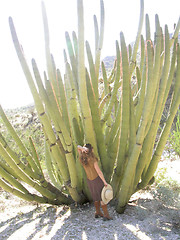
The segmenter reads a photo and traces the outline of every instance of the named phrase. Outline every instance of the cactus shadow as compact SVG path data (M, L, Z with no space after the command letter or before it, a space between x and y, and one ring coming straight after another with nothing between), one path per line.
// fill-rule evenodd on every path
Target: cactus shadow
M119 215L115 210L114 206L109 206L109 212L113 219L109 221L105 221L101 218L95 219L94 216L94 208L93 204L84 204L86 205L75 207L71 207L71 212L69 216L65 219L61 227L59 227L54 235L50 240L55 240L62 239L67 240L71 239L80 240L84 239L93 240L103 240L101 239L110 240L125 240L130 239L139 240L139 238L134 235L126 226L125 222L129 222L122 219L127 216L123 215Z
M125 213L134 223L136 222L137 229L136 233L138 234L140 239L146 239L146 236L153 239L179 239L180 233L180 209L178 206L174 206L166 204L165 202L158 198L148 199L150 198L140 198L136 200L129 203ZM133 227L131 230L133 231ZM137 233L139 232L140 234Z
M36 209L24 214L18 214L14 217L7 219L9 220L1 221L0 224L0 228L4 228L3 229L0 233L0 239L6 240L7 239L16 231L17 231L25 224L31 223L34 212L38 209Z
M108 205L109 213L114 219L110 221L103 221L103 218L94 219L94 208L93 204L87 204L80 206L57 206L55 207L47 205L41 205L28 212L24 213L20 212L14 217L0 222L0 239L6 240L9 239L27 240L36 239L59 240L60 239L68 240L73 239L78 240L82 239L95 240L100 240L105 239L109 240L146 239L159 239L163 238L172 239L177 239L173 237L180 234L179 228L180 230L179 220L180 212L177 208L163 205L161 200L157 199L139 198L130 202L127 207L124 214L119 214L116 212L113 204Z
M52 227L55 223L56 216L55 213L55 209L52 207L48 207L40 206L26 213L22 213L22 212L19 213L14 217L7 220L3 221L0 222L0 229L4 229L0 232L0 239L1 239L5 240L11 238L13 234L18 235L18 239L25 239L27 240L34 239L37 233L41 232L46 227L45 234L47 234L51 231ZM33 229L30 234L30 235L26 237L21 235L21 231L23 232L27 231L23 229L25 226L26 230L28 227L28 225L30 229ZM31 228L31 224L33 224L34 228Z
M113 220L104 222L102 219L94 219L94 209L93 204L76 208L74 207L71 208L71 212L68 217L64 219L63 224L58 228L56 232L50 240L57 240L61 238L66 240L72 239L81 240L79 239L98 240L105 239L109 240L146 239L161 239L165 238L170 239L178 239L178 236L180 236L180 226L179 222L180 212L178 208L163 204L160 199L140 198L135 201L130 202L127 207L124 214L118 214L115 210L113 205L109 206L109 211L111 216L113 216Z

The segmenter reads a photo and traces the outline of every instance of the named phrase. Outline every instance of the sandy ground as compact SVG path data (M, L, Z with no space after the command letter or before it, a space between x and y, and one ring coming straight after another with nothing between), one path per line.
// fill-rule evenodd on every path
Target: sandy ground
M0 239L5 240L35 240L39 239L48 240L74 239L77 240L81 239L96 240L125 240L130 239L141 240L157 240L161 239L174 240L180 239L180 213L179 190L178 184L180 184L180 177L179 158L165 160L165 156L159 164L160 173L159 178L162 170L167 183L164 185L162 180L160 184L155 184L148 190L144 190L132 196L131 200L126 209L124 214L117 214L112 203L109 207L110 216L113 216L113 220L105 222L101 219L94 219L94 209L93 204L88 204L81 206L58 206L54 207L49 205L38 205L24 201L2 190L0 192ZM170 181L171 189L166 185ZM171 188L175 182L174 190Z

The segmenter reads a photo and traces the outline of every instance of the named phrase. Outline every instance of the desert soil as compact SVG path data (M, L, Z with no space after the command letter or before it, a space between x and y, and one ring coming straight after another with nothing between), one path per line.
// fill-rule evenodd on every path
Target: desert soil
M113 215L113 220L104 222L103 219L94 219L94 209L93 204L88 204L81 206L64 206L38 205L24 201L0 189L0 239L5 240L35 240L39 239L48 240L74 239L77 240L81 239L96 240L127 240L131 239L138 240L140 239L145 240L176 240L180 239L180 213L179 188L180 178L179 157L175 156L170 158L164 154L160 163L158 169L165 172L164 177L167 183L170 180L171 188L168 188L167 184L155 184L148 189L144 190L133 195L126 209L124 214L119 215L115 210L113 204L108 205L111 217ZM172 182L176 182L176 191L172 189Z

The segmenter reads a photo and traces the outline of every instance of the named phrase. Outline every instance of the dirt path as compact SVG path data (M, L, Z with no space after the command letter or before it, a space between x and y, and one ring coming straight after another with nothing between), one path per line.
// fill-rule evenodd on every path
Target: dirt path
M157 173L158 182L150 190L142 191L133 196L124 214L120 215L115 212L114 206L109 206L110 213L113 217L112 221L105 222L101 219L97 219L93 218L94 208L92 204L87 204L83 206L73 207L61 206L55 207L48 205L37 205L23 201L1 190L0 195L0 239L5 240L35 240L39 239L48 240L74 239L77 240L81 239L96 240L129 240L133 239L138 240L160 240L158 239L176 240L180 239L180 213L179 190L180 173L179 164L179 159L163 160L159 165L159 173Z

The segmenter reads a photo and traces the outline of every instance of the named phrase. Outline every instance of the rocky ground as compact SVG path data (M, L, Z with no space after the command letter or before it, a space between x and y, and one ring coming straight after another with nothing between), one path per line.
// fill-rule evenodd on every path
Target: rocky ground
M112 203L109 207L110 216L113 216L113 220L105 222L101 219L94 219L94 209L93 204L88 204L81 206L74 206L69 207L64 205L62 206L38 205L21 200L14 196L1 190L0 195L0 239L7 240L27 240L36 239L51 240L70 239L107 240L125 240L129 239L156 240L163 239L172 240L176 240L180 239L180 214L179 189L180 179L179 158L176 156L170 158L165 155L160 163L157 174L157 182L149 189L147 189L133 195L124 214L117 214Z

